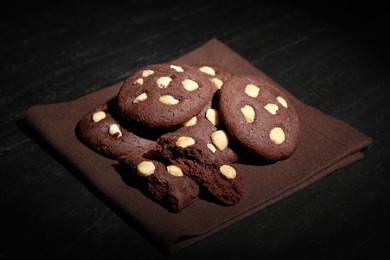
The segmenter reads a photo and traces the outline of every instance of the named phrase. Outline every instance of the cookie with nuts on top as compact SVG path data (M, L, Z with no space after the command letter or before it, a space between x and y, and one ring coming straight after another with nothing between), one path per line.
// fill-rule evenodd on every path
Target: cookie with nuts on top
M218 111L217 104L210 102L199 114L191 118L182 124L184 126L178 129L174 132L175 135L188 136L195 137L205 142L208 148L225 162L234 162L238 161L239 157L235 150L229 145L230 139L221 119L220 113Z
M125 166L124 169L129 169L129 172L123 174L132 174L136 173L136 176L129 176L138 181L139 187L145 189L152 198L171 212L177 213L192 204L199 194L199 186L190 178L184 174L180 166L173 164L166 164L158 160L145 156L134 156L134 154L127 154L117 158L121 165ZM141 149L142 153L146 151Z
M123 117L127 120L140 123L142 125L153 128L173 127L179 125L200 112L211 98L213 91L206 77L193 67L181 64L155 64L140 69L135 72L123 83L117 96L118 102L118 108Z
M252 79L247 77L236 77L223 85L225 86L220 90L219 111L227 129L237 142L252 153L267 161L274 161L287 158L292 155L298 145L299 133L299 119L292 103L289 101L284 92L278 91L278 87L269 82Z
M201 193L221 204L230 206L238 203L243 198L243 179L236 171L233 165L223 157L214 151L215 148L210 147L211 142L207 142L202 138L190 135L186 135L182 132L173 132L162 135L158 140L161 150L162 156L182 169L183 173L191 178L199 185ZM223 149L225 141L221 141L221 145L218 149ZM226 139L225 134L221 133L224 136L220 137L222 140Z
M77 133L80 140L92 149L99 153L108 157L117 159L126 171L121 174L124 179L131 179L137 182L137 186L146 191L153 199L172 212L179 212L188 206L198 197L199 191L198 185L191 179L183 174L180 168L172 164L167 164L162 161L159 146L155 141L143 138L129 131L112 116L116 112L110 110L110 106L103 104L94 108L85 115L80 121L77 127Z
M148 140L139 138L139 137L129 132L115 119L111 115L108 104L101 104L90 110L79 122L77 128L77 132L78 136L84 144L103 155L108 157L113 158L129 153L135 143L139 143L139 145L146 145L142 142L148 142Z

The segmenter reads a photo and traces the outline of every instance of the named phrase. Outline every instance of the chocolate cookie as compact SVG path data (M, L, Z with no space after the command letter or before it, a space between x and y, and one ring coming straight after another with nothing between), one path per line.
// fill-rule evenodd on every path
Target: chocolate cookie
M172 164L168 165L154 159L150 159L146 156L134 156L134 154L129 154L118 157L118 160L121 164L126 166L133 174L134 170L137 174L136 178L142 188L146 189L155 201L172 212L177 213L190 205L199 196L199 187L192 179L184 175L180 166ZM134 153L139 153L139 150Z
M128 131L112 117L110 112L108 110L108 104L101 104L90 111L81 119L77 127L77 132L78 136L86 145L105 156L113 158L126 154L132 151L133 144L137 144L141 146L146 146L146 144L156 147L157 144L154 144L148 140L140 138Z
M238 156L235 151L228 146L231 138L229 138L227 131L226 131L217 108L211 103L203 109L199 114L184 122L182 127L175 131L174 134L178 136L187 136L194 137L205 142L208 148L219 157L222 161L227 162L235 162L238 160ZM167 136L171 134L170 132L166 135L161 136Z
M131 121L135 121L145 126L155 128L160 127L171 127L179 125L200 112L211 98L213 91L206 77L197 70L192 67L186 65L168 64L158 64L145 67L133 73L123 84L118 94L118 107L120 112L124 118Z
M229 132L235 139L235 140L254 154L268 161L273 161L288 158L294 151L298 143L299 129L299 120L293 105L284 94L278 91L277 87L266 82L262 82L246 77L236 77L225 84L220 91L219 109L223 120Z
M220 203L227 205L233 205L239 202L243 195L243 181L229 161L235 154L230 154L227 147L228 143L228 139L226 133L222 130L216 130L210 134L199 133L194 133L194 130L202 130L202 128L195 128L190 127L183 128L178 131L166 134L162 136L158 139L161 149L160 151L164 158L166 158L172 163L180 167L186 175L190 177L201 187L201 191L205 192L209 197L210 195ZM205 128L207 133L209 133L209 129Z
M78 137L87 145L94 150L106 156L115 158L119 161L121 165L125 165L128 171L122 176L126 179L126 174L132 174L137 173L136 178L139 183L141 188L145 189L152 198L170 211L174 212L178 212L191 204L197 197L199 193L199 188L193 180L183 174L179 167L170 164L166 165L160 161L161 157L159 146L157 142L140 137L128 131L113 118L108 108L107 104L102 104L93 109L84 116L79 123L77 129Z

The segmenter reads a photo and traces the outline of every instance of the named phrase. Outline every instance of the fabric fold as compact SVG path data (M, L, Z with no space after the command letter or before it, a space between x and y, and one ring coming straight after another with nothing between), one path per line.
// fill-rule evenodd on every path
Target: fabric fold
M80 175L112 204L119 208L132 223L136 223L145 234L152 239L159 248L169 253L173 253L225 228L236 222L302 189L337 170L363 158L362 150L372 142L371 138L343 122L301 102L280 86L293 102L301 120L301 140L295 153L289 159L266 165L259 164L255 161L236 163L237 171L244 177L244 197L240 203L231 207L222 206L200 199L178 214L170 213L159 205L148 198L140 191L125 182L115 168L116 161L102 156L89 149L76 138L75 129L78 122L90 109L115 97L121 85L121 82L71 101L54 104L33 106L26 111L25 120L32 130L50 147ZM264 81L273 81L234 51L216 39L212 39L205 44L172 62L192 64L217 64L230 70L235 74L257 77Z

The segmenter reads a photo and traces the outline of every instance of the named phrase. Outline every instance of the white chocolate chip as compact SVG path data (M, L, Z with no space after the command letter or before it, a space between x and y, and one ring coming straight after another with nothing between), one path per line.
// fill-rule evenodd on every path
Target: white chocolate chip
M286 101L283 97L279 96L278 95L277 100L283 107L288 108L287 102Z
M195 144L195 140L193 138L185 136L182 136L178 138L175 144L176 144L177 148L178 147L184 148L189 146Z
M179 100L178 100L173 97L169 95L164 95L159 98L159 100L160 102L166 105L175 105L179 103Z
M104 119L105 117L106 119L106 113L103 111L100 111L93 113L92 118L92 120L96 123Z
M219 130L214 132L211 134L211 139L212 143L216 146L218 150L222 151L224 149L228 146L229 140L227 135L225 131L223 130Z
M183 72L184 71L183 68L175 65L170 65L170 68L178 72Z
M214 154L216 152L216 148L213 144L209 143L208 142L207 146Z
M259 94L260 88L252 84L248 84L245 89L245 92L248 96L256 98Z
M198 117L194 116L192 117L183 123L183 126L188 126L186 127L190 126L193 126L197 124L197 118Z
M215 126L217 126L220 122L220 117L219 112L215 109L211 109L211 108L207 110L206 114L206 118Z
M284 142L285 138L285 134L282 128L278 127L274 127L270 132L269 136L271 140L272 141L276 144L278 145Z
M142 177L146 177L154 173L156 168L152 161L143 161L137 165L137 174Z
M215 76L215 70L212 68L208 66L204 66L200 68L199 67L199 71L200 71L206 74L213 76Z
M133 85L143 85L144 81L143 78L138 78L138 79L134 81Z
M236 178L236 171L232 166L228 165L221 165L220 168L219 168L222 174L229 179L232 179Z
M277 112L279 108L276 104L272 104L270 103L264 106L264 107L267 111L273 115L275 115Z
M111 124L109 127L108 131L110 135L116 138L118 138L122 136L122 133L118 124Z
M152 70L144 70L142 73L142 77L147 77L153 74L155 72Z
M188 79L187 79L183 81L182 80L182 84L184 88L188 91L193 91L199 88L199 87L198 83L192 80Z
M147 99L147 94L145 93L143 93L141 94L134 99L133 102L134 104L145 100Z
M221 89L223 85L223 81L217 78L213 78L211 81L211 84L218 89Z
M245 106L241 108L241 111L245 118L248 123L253 123L254 121L255 116L255 112L253 108L254 107L248 106L250 105L245 105Z
M169 84L172 80L172 78L165 76L163 77L161 77L157 79L156 84L157 84L159 88L167 88Z
M170 165L166 167L166 168L168 172L169 173L174 176L179 176L177 177L183 176L183 172L182 171L178 166L174 165Z

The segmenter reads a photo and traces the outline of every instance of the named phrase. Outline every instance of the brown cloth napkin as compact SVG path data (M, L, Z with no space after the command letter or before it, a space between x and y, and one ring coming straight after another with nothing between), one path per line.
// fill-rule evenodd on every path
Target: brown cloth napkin
M296 151L289 159L264 166L255 162L234 164L238 172L244 178L244 198L236 206L226 207L200 199L178 214L171 213L145 196L134 187L127 185L115 169L116 161L104 157L92 151L79 141L75 134L75 128L79 120L92 108L101 103L105 103L116 95L121 84L119 83L69 102L34 106L27 110L25 119L29 126L65 160L109 201L122 210L126 218L143 231L145 236L151 238L160 249L169 253L173 253L222 229L309 185L337 169L363 158L361 150L371 143L372 139L339 120L323 113L301 102L286 92L290 100L294 103L301 121L301 141ZM218 64L227 68L237 75L248 75L271 81L268 77L235 52L216 39L212 40L174 61L190 64Z

